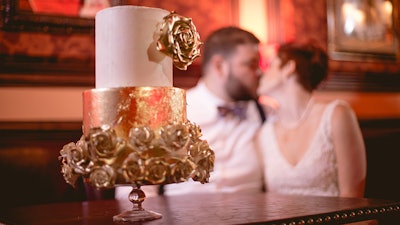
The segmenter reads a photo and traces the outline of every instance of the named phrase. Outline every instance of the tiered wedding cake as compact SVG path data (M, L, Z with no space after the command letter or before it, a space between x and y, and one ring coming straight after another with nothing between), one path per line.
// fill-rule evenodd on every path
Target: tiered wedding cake
M79 141L66 144L60 152L63 164L62 171L67 182L73 185L78 177L83 176L84 180L98 188L109 188L118 185L130 185L134 187L136 199L142 195L137 191L141 185L177 183L191 178L202 183L207 182L214 163L214 154L206 141L201 139L201 132L199 127L186 119L186 99L185 90L173 87L172 64L181 69L186 69L199 54L200 39L195 27L190 19L160 9L134 6L117 6L100 11L96 16L96 88L83 92L83 135ZM118 221L136 220L137 214L129 214L129 218L113 217ZM138 220L152 219L147 217Z

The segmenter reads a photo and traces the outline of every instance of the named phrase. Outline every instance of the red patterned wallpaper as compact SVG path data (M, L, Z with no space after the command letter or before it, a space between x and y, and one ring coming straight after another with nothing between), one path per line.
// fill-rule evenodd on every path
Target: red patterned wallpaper
M217 1L213 0L175 0L171 1L149 0L144 1L142 0L126 0L127 4L145 6L161 8L170 11L174 11L182 15L193 19L193 21L198 29L202 39L205 39L211 31L223 26L230 25L234 23L234 19L233 4L234 0L221 0Z
M291 3L292 10L288 11L283 11L290 14L284 16L290 20L292 26L295 30L291 33L296 36L291 37L299 41L304 41L309 39L313 39L320 43L323 47L327 45L327 34L326 23L327 19L326 9L326 5L325 1L296 0L286 1L287 5Z
M22 33L4 32L0 32L0 53L3 54L5 53L11 55L23 55L37 57L58 57L62 59L74 58L79 59L90 59L94 57L94 35L71 35L67 36L63 35L54 35L42 33Z

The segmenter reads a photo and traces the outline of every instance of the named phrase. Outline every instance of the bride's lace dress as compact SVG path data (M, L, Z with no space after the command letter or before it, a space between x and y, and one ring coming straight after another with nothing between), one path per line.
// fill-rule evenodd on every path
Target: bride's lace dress
M271 192L286 194L313 195L326 196L339 196L338 177L336 163L336 157L335 152L331 138L331 123L332 113L335 107L340 104L347 104L345 101L336 100L329 103L325 108L315 135L308 149L299 162L295 165L290 164L282 154L278 146L274 131L273 121L268 121L263 127L260 132L260 136L259 143L261 148L264 164L264 174L266 189Z

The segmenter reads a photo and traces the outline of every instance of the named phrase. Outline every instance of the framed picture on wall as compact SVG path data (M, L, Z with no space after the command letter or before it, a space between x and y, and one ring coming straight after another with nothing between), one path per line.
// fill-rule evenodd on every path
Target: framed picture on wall
M335 60L358 61L364 61L397 60L399 56L399 0L327 0L328 44L328 48L331 58Z

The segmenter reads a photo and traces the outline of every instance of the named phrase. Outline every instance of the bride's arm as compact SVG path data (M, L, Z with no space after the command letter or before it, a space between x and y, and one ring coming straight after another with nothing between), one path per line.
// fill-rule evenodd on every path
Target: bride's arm
M332 120L332 136L337 158L337 163L339 183L340 195L342 197L364 197L365 184L366 180L366 153L365 146L356 115L348 104L340 104L334 109Z

